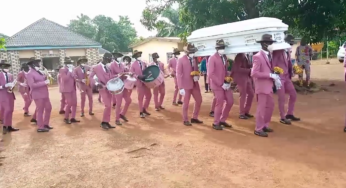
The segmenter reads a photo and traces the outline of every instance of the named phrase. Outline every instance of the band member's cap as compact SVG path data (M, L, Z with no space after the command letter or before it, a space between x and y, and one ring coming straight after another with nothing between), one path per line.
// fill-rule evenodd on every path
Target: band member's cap
M112 54L114 57L115 58L123 57L124 55L118 52L114 51L113 52Z
M104 54L103 59L107 59L111 60L113 57L113 55L112 54L107 52L107 53Z
M77 61L78 64L80 61L84 61L87 62L89 60L84 56L80 57Z
M262 34L261 40L255 42L258 42L256 43L269 42L277 42L272 39L272 35L268 34L264 34L263 36Z
M290 34L287 34L284 39L286 43L293 44L294 44L294 40L293 42L294 39L294 36Z
M157 54L156 52L152 54L152 58L159 58L158 52Z
M130 63L132 60L132 58L128 56L124 56L123 59L124 62L127 58L128 59Z
M226 45L223 39L219 39L221 40L216 40L216 48L220 48L228 46L229 45Z
M180 54L180 52L178 48L174 48L173 50L173 54Z
M12 65L6 61L8 60L1 60L0 63L0 67L9 67Z
M41 59L35 58L36 57L31 57L27 63L27 65L32 65L32 64L41 62Z
M132 57L139 57L137 56L142 54L142 52L140 51L134 50Z
M69 57L65 57L64 62L66 64L72 64L74 61Z
M195 48L194 44L188 43L187 46L184 47L184 51L191 53L194 53L198 51L196 47Z

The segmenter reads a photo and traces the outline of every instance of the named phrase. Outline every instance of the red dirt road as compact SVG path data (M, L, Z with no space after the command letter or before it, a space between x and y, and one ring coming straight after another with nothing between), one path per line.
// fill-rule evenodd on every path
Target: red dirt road
M295 114L303 120L290 126L280 125L277 104L270 126L276 131L267 138L258 137L253 134L254 120L238 120L239 102L238 94L234 94L235 102L228 120L233 126L233 130L215 131L211 128L212 118L208 117L213 94L204 94L200 119L206 123L189 127L182 126L181 107L171 106L173 83L171 79L166 80L167 85L165 103L166 111L154 112L152 100L150 111L152 115L145 119L138 118L137 93L133 92L132 97L133 101L127 116L131 121L113 130L104 131L99 127L103 106L97 102L97 95L94 95L95 107L95 117L85 116L79 124L67 125L63 124L63 116L58 115L60 94L56 88L51 88L50 93L53 107L51 123L54 128L50 133L37 134L35 126L28 123L30 119L22 116L22 99L17 93L16 109L14 113L14 126L20 128L19 132L5 135L1 156L5 157L2 161L0 183L0 188L45 188L50 187L63 188L92 187L121 188L200 188L204 187L223 188L346 188L346 148L346 135L343 131L346 103L344 78L342 65L338 63L312 66L314 81L319 79L330 79L326 81L317 81L327 87L330 91L307 95L298 95ZM251 111L255 114L256 104L255 101ZM332 82L337 85L332 87L327 86ZM114 125L114 111L112 117Z

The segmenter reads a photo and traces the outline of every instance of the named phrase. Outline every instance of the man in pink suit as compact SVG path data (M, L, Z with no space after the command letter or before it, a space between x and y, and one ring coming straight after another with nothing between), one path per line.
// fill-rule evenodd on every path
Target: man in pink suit
M48 85L50 82L46 75L45 75L40 67L41 67L40 63L41 61L40 59L30 58L29 62L27 63L30 68L30 69L26 76L27 80L27 83L30 89L30 94L36 105L36 113L35 111L38 127L37 132L49 132L50 129L54 129L48 124L50 124L50 120L51 112L52 108L50 100L49 95Z
M240 96L240 100L239 104L240 108L240 113L239 118L242 119L248 119L253 117L254 116L249 113L250 111L254 95L253 87L252 83L252 79L250 75L251 73L251 66L247 57L244 53L240 53L236 55L233 66L232 67L232 71L231 75L239 90Z
M27 86L26 79L26 74L29 70L29 66L28 68L27 64L23 64L20 71L17 76L17 81L19 84L19 91L24 101L24 106L23 108L24 112L24 116L26 117L30 116L29 112L29 108L32 102L32 100L29 94L29 87Z
M132 100L130 96L132 91L125 88L121 94L113 95L113 104L116 104L116 125L122 125L122 124L119 119L123 119L126 123L128 120L125 116L130 104ZM113 55L115 59L111 64L110 66L110 70L113 76L119 77L123 80L124 80L128 77L123 73L128 72L125 68L125 65L121 62L123 54L115 52ZM125 104L122 110L121 109L122 105L122 101L124 98Z
M110 128L114 128L116 127L109 124L110 120L111 111L112 95L107 89L106 86L107 82L114 77L111 72L109 68L105 64L110 63L113 57L111 53L105 53L102 61L93 67L90 75L89 78L91 82L92 87L95 86L97 87L101 96L103 103L105 107L103 114L103 118L101 123L101 127L106 130ZM96 74L97 80L93 79Z
M275 67L279 67L283 69L284 73L280 75L281 85L282 83L282 87L278 92L277 90L280 115L281 119L280 118L280 123L290 125L292 120L293 121L300 121L300 118L298 118L293 115L295 103L296 102L297 94L294 86L291 80L293 72L291 60L289 51L285 50L274 50L272 55L273 57L273 66ZM295 38L291 35L286 35L285 40L289 44L293 45L294 42L292 40ZM288 109L286 114L285 110L285 93L289 94Z
M191 71L198 71L198 66L196 61L194 58L194 54L197 50L194 45L189 43L185 49L186 55L179 58L176 70L176 74L179 91L180 94L184 96L183 109L183 120L185 126L190 126L194 123L201 124L204 123L197 118L199 114L202 101L202 98L200 88L198 81L199 77L197 76L191 76ZM195 99L195 103L194 107L193 116L190 123L188 116L188 109L191 96Z
M66 100L67 104L65 110L65 116L64 121L66 124L77 123L81 121L75 119L76 113L77 103L76 84L75 79L73 73L74 66L73 65L73 60L70 59L72 58L66 57L64 61L65 65L63 68L61 68L59 72L61 81L60 86L61 91L63 94ZM71 113L71 119L69 118L70 116L70 111Z
M272 40L272 35L264 34L259 42L261 43L262 49L257 54L253 56L253 67L250 75L254 78L255 91L257 98L258 106L257 104L256 119L256 126L254 134L263 137L268 137L267 132L274 132L269 126L274 108L273 92L274 88L274 81L275 85L279 87L276 89L280 89L280 77L276 74L273 73L272 57L270 53L272 48L272 44L276 41Z
M1 111L3 119L3 134L7 134L5 133L10 132L18 131L20 129L13 128L12 125L12 120L14 108L15 94L10 90L14 87L13 80L14 82L13 75L9 72L9 68L12 66L5 60L0 60L0 68L2 71L0 74L0 101Z
M89 61L88 60L86 57L80 57L77 62L78 66L73 70L73 74L76 81L78 85L77 85L80 91L81 99L81 117L84 117L84 110L85 106L86 96L88 97L89 105L89 115L94 115L93 110L93 94L91 86L89 80L90 70L91 68L85 64Z
M134 75L137 79L136 85L138 96L138 102L140 113L140 117L144 119L146 115L151 115L147 111L152 96L151 91L142 81L146 78L144 74L143 76L143 70L148 67L147 66L145 62L141 61L141 58L142 52L135 50L132 57L135 58L135 62L132 63L130 70L130 72L134 74ZM145 96L145 100L143 104L143 99Z
M154 99L155 107L156 111L159 111L164 109L163 106L162 106L165 95L165 83L163 80L163 83L157 87L153 89ZM159 55L157 53L153 53L152 55L153 61L151 64L151 65L155 65L158 66L161 72L165 73L165 71L164 64L157 59L159 59Z
M232 126L226 122L230 111L233 105L233 93L231 89L230 83L225 80L226 77L229 76L227 71L228 65L227 57L224 55L225 51L226 45L222 39L216 41L216 53L209 58L208 62L207 73L210 80L209 84L213 90L215 96L216 102L214 114L214 122L212 126L215 130L223 130L223 126L226 127L231 128Z
M179 94L178 86L177 83L176 72L176 68L178 60L178 56L180 55L180 51L176 48L174 48L173 51L173 57L169 60L168 67L169 72L170 70L170 75L174 78L175 88L173 99L173 105L178 106L176 105L183 104L182 99L182 95ZM177 97L178 93L179 95L178 102L176 101Z
M60 107L59 114L65 114L66 100L61 90L61 86L60 88L61 82L60 69L64 67L61 65L56 69L57 73L57 82L59 89L60 95L61 93Z

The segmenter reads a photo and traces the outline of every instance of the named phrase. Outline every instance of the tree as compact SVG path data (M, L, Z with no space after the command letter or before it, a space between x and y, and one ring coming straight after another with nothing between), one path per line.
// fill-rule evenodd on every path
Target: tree
M5 49L6 39L7 38L9 37L1 33L0 34L0 50L3 49Z
M102 47L107 50L110 51L116 50L117 51L125 52L131 50L127 47L136 40L137 34L135 29L127 16L119 16L119 20L116 21L109 17L103 15L99 15L92 19L85 15L82 14L75 19L76 20L71 20L68 26L71 30L76 32L84 36L92 39L102 44Z

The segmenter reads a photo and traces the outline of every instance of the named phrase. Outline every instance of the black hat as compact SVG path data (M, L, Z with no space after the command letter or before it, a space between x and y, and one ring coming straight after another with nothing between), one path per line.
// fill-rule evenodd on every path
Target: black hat
M223 48L227 46L224 41L223 39L219 39L221 40L217 40L216 43L216 47L219 48Z
M66 64L72 64L74 61L69 57L65 57L64 62Z
M256 43L269 42L277 42L272 39L272 35L268 34L264 34L263 36L262 34L261 40L255 42L258 42Z
M84 61L88 62L88 60L85 56L81 56L77 61L78 64L80 61Z
M152 54L152 58L159 58L158 52L157 54L156 52Z
M111 60L113 57L113 55L112 54L107 52L108 53L106 53L103 55L103 59L107 59Z
M123 57L124 55L118 52L117 52L114 50L112 54L114 57L114 58Z
M41 59L35 58L36 57L31 57L29 60L29 62L27 62L27 65L32 65L32 64L41 62Z
M198 51L196 47L193 45L195 44L189 43L188 42L187 46L184 47L184 49L185 51L190 53L194 53Z
M128 56L125 56L122 58L124 62L126 59L129 59L130 63L132 59L132 58Z
M178 55L176 54L180 54L180 52L178 48L174 48L173 50L173 54Z
M1 60L0 63L0 67L9 67L12 65L6 61L8 60Z
M139 57L137 56L142 54L142 52L140 51L134 50L132 57Z

